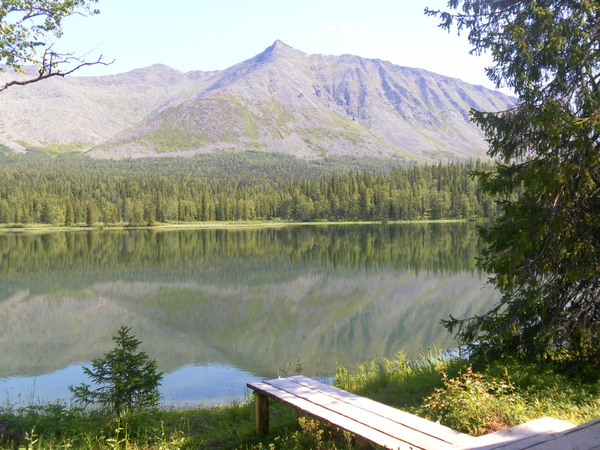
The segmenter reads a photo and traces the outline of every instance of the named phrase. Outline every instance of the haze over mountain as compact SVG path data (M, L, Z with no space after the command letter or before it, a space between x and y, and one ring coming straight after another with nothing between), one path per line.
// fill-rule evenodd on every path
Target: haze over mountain
M501 93L423 70L397 66L388 62L349 55L336 56L308 55L277 41L260 54L223 71L183 73L165 66L157 65L114 76L56 78L19 88L12 88L0 94L0 143L16 150L30 147L86 150L89 156L104 158L187 155L209 152L254 150L284 153L304 158L327 156L374 156L429 161L483 156L487 147L482 132L469 122L469 108L496 112L511 106L515 100ZM0 73L0 83L11 75Z

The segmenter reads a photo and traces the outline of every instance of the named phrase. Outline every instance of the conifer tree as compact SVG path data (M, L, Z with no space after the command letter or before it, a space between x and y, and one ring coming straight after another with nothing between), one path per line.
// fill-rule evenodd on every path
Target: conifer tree
M42 204L42 207L40 213L40 219L39 219L41 223L48 224L52 222L52 217L51 208L49 203L47 199L45 199Z
M67 201L65 211L65 225L70 226L74 225L74 215L72 206L70 201Z
M133 411L151 408L156 406L159 400L158 388L163 377L163 373L157 370L156 361L152 359L144 352L136 352L141 341L130 335L131 327L122 326L112 338L116 345L113 350L105 354L104 358L92 360L91 368L84 367L84 372L98 388L93 390L90 385L83 383L79 386L69 386L69 390L74 394L74 400L88 406L96 404L116 414L126 411Z
M98 215L96 207L94 203L92 202L88 202L86 206L86 223L88 226L92 226L96 224L98 221Z
M504 354L521 353L536 357L552 357L565 352L574 357L600 362L600 45L600 2L596 0L452 0L447 3L452 12L425 11L442 18L441 27L468 31L469 40L475 52L490 51L495 64L488 69L488 76L498 85L511 87L518 96L518 104L509 110L498 112L472 111L473 120L484 130L490 144L489 155L498 162L493 170L478 173L484 193L502 196L501 215L481 233L488 247L479 263L502 294L501 302L485 315L461 320L451 318L446 324L451 330L457 328L459 338L474 350Z

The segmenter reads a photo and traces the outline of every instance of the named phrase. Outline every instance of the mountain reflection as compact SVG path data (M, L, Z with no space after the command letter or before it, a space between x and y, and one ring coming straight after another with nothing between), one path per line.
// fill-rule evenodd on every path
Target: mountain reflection
M496 298L496 292L483 288L486 278L475 270L474 259L480 248L474 224L463 223L433 224L304 226L227 230L132 230L0 235L0 377L33 376L52 372L100 356L112 347L110 338L120 324L128 324L143 342L143 349L158 360L161 370L171 372L190 364L226 364L260 376L274 376L278 369L287 370L299 363L306 375L331 375L338 364L353 365L379 357L392 357L397 351L416 352L433 346L451 348L451 336L441 327L440 320L450 314L461 316L485 311Z

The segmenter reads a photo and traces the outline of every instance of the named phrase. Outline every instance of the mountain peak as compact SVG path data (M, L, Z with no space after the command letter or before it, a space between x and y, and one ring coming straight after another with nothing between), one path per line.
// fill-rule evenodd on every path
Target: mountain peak
M284 58L304 55L304 53L286 44L280 40L276 40L272 45L268 47L261 53L257 57L258 61L263 61L282 57Z
M278 50L294 50L292 47L286 44L282 41L278 39L274 41L274 42L267 50L273 49Z
M258 55L221 71L183 73L160 64L124 74L101 77L55 78L51 84L45 83L8 91L0 96L0 145L19 149L13 142L26 142L30 146L42 147L55 144L69 148L75 145L97 146L87 154L100 157L172 156L221 151L255 150L290 154L311 159L326 156L348 156L399 157L422 161L484 156L486 145L482 132L469 122L469 110L494 111L506 109L515 103L503 95L417 69L402 68L391 63L349 55L337 56L311 55L295 49L280 40L276 40ZM23 121L22 117L31 117L32 121Z

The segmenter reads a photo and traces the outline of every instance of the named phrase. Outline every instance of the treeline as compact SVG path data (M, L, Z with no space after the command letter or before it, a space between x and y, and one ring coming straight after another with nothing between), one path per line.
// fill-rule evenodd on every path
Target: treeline
M157 161L97 162L79 157L66 157L47 159L21 159L13 156L0 166L0 223L12 224L43 223L62 225L89 224L126 224L134 226L170 222L256 220L280 219L302 221L331 220L406 220L492 217L498 212L494 198L478 193L476 181L470 174L471 170L486 168L479 162L460 164L444 164L364 171L354 170L339 173L333 170L290 167L288 176L269 177L264 173L231 170L225 155L222 171L203 169L204 162L202 158L176 163L165 161L163 170ZM129 169L136 162L135 170Z
M263 283L278 283L295 280L301 275L332 270L339 274L343 270L360 272L389 267L398 270L444 274L471 272L475 270L475 257L481 250L476 227L474 223L407 223L403 224L354 224L330 226L317 225L297 227L177 229L117 230L107 233L95 229L74 233L0 233L0 272L3 282L0 292L0 300L19 290L28 289L34 294L48 288L47 283L64 288L73 288L116 279L138 281L147 279L186 282L190 280L219 286L234 283L255 285L257 278Z

